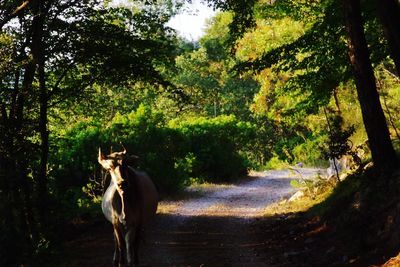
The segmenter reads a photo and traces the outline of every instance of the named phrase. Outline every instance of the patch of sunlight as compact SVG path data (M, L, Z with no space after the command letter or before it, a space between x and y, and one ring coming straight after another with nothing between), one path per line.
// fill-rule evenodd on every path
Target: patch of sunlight
M204 182L206 183L199 183L193 184L186 188L185 191L189 193L207 193L219 191L223 189L230 189L236 187L235 185L231 184L218 184L210 183Z
M201 214L202 216L215 217L248 217L246 218L253 217L258 217L262 216L262 214L263 210L259 208L254 207L252 208L246 205L234 205L227 203L219 203L214 205L213 205L208 208Z
M158 206L157 213L158 214L170 214L177 213L177 212L181 207L183 204L183 202L181 201L161 201Z

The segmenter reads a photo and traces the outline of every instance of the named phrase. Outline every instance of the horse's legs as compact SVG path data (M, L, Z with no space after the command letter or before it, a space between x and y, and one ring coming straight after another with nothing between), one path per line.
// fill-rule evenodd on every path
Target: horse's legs
M116 227L114 225L114 249L113 262L113 266L118 266L120 259L120 242L118 234L118 231Z
M126 248L127 262L128 266L132 266L133 251L134 249L132 245L135 237L135 233L134 229L130 229L125 232L125 242Z
M134 263L135 265L139 265L139 248L141 237L142 230L140 226L135 229L135 234L133 242L134 256Z
M113 261L114 266L124 266L126 258L125 260L125 257L126 249L122 232L122 230L118 225L114 225L114 233L115 247Z
M139 227L135 227L135 228L128 230L125 235L125 240L127 256L127 260L128 266L137 266L139 263L139 246L141 238L141 228Z

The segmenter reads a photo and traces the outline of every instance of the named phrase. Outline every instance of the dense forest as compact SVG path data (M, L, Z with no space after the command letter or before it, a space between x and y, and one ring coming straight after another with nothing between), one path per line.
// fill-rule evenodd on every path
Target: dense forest
M166 24L183 6L186 0L132 1L116 4L111 1L87 0L6 0L0 2L0 193L0 266L41 265L62 249L62 232L70 221L81 216L98 216L105 175L96 160L99 147L106 151L126 149L139 157L138 168L149 172L162 196L174 195L189 184L207 182L231 182L243 177L252 169L270 169L302 163L308 166L328 167L328 159L349 156L354 162L358 188L354 189L354 184L338 182L342 192L361 190L360 179L365 182L364 188L377 199L388 203L396 199L382 200L379 193L400 188L392 173L399 166L400 128L400 6L397 0L322 0L312 1L262 0L240 1L226 0L204 1L219 12L208 23L205 35L198 41L184 40ZM373 168L366 175L363 171L372 164Z

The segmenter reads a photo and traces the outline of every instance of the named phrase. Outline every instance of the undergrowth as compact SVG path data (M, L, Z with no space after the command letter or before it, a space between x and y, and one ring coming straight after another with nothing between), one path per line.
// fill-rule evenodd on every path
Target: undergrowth
M299 192L303 192L300 196L294 200L283 199L282 201L273 204L267 207L264 212L264 216L269 216L296 213L309 211L313 207L317 205L327 199L330 195L334 189L335 181L329 180L319 176L312 179L295 179L290 182L292 186L299 189Z
M301 189L305 194L294 201L285 200L273 206L268 207L265 215L288 214L304 214L304 223L317 219L329 232L329 238L324 242L330 242L334 244L340 244L340 248L357 261L358 266L368 266L372 263L379 264L396 255L400 250L400 170L389 172L383 172L373 168L350 174L342 181L336 184L329 184L328 180L309 182Z

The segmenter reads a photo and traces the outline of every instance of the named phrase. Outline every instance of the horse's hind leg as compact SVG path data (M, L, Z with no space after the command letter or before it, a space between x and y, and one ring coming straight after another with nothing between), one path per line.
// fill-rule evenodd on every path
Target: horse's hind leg
M125 239L125 243L127 247L127 260L128 266L138 266L139 264L139 245L141 238L141 229L137 227L126 232Z
M141 239L142 230L140 226L135 229L135 234L133 242L134 258L134 265L139 265L139 247Z
M137 229L133 228L128 231L127 231L125 235L126 253L127 258L128 262L128 266L133 266L138 263L136 261L137 257L136 252L137 250L135 246L135 241L137 237L136 230Z

